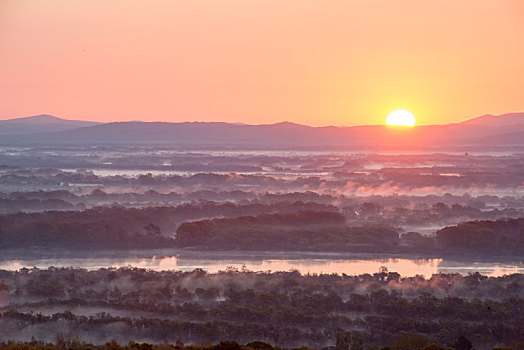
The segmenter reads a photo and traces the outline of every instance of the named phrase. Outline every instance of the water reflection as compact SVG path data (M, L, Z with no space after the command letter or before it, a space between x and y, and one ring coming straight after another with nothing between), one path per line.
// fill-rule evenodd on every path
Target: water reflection
M9 270L18 270L25 267L29 268L36 267L40 269L44 269L50 266L59 267L78 267L88 269L94 269L112 267L116 268L129 266L154 270L158 271L167 270L191 271L199 267L211 273L232 268L240 270L244 268L253 271L288 271L294 269L303 274L356 274L375 273L382 267L386 267L390 271L394 271L404 276L422 275L428 277L436 273L458 273L465 274L479 272L485 275L496 276L514 273L524 273L524 266L522 262L473 262L446 260L440 258L430 259L382 258L357 258L353 259L329 258L296 258L292 259L274 258L269 259L237 257L231 258L215 257L211 258L193 257L182 257L178 255L159 257L155 255L151 257L141 257L137 258L125 257L76 257L25 259L12 259L0 261L0 269Z

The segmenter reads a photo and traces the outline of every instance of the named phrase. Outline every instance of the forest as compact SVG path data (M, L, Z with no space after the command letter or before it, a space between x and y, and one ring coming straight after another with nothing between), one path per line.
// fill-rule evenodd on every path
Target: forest
M425 252L433 254L454 254L462 252L517 255L524 253L524 219L509 219L472 221L446 227L437 231L435 236L424 236L416 232L404 232L397 227L374 224L351 224L341 211L330 205L311 202L296 202L292 203L256 204L241 205L209 203L201 205L183 205L175 207L149 207L145 208L101 207L79 211L54 211L0 215L0 248L45 247L76 249L142 249L164 247L210 250L255 250L369 252L402 253ZM201 216L215 217L211 219L190 221ZM236 216L242 213L252 213L256 215ZM374 210L375 206L367 205L366 210Z
M123 146L5 148L0 154L0 257L5 270L0 270L0 349L291 349L489 349L521 349L524 336L524 281L522 271L524 212L522 155L465 154L384 154L332 151L213 151ZM373 270L363 273L316 274L296 271L256 271L224 265L216 274L181 263L184 255L227 261L256 255L262 262L274 254L293 266L296 255L314 259L353 259L367 254L373 258ZM135 255L150 261L168 256L180 270L146 270L135 267L114 268L108 256L119 255L119 261L137 262ZM386 265L397 259L409 259L412 264L434 264L429 275L401 275L376 263ZM485 258L488 275L479 274L473 264L463 275L438 273L450 261L461 261L466 266Z
M134 268L87 270L71 268L51 268L46 270L24 269L14 272L0 271L0 294L3 306L0 315L3 338L29 342L31 338L54 343L58 336L67 339L76 338L98 344L113 340L126 343L129 339L154 343L179 341L194 344L205 344L231 340L244 344L254 341L261 341L284 347L307 347L318 348L355 342L373 348L391 346L404 337L423 338L426 345L432 343L453 347L458 338L464 337L475 347L518 346L524 330L524 300L522 296L524 277L518 274L495 277L484 276L477 273L466 276L455 274L437 274L427 279L422 276L403 277L384 268L373 274L352 275L301 274L297 272L256 272L232 269L213 274L200 269L191 272L169 271L156 272Z
M79 350L287 350L287 348L272 345L261 341L253 341L243 345L233 341L222 341L216 344L198 345L184 345L183 341L178 341L173 344L165 343L160 344L140 343L131 340L126 344L122 345L113 340L102 345L94 345L89 343L83 342L78 339L66 339L60 338L54 343L47 343L35 341L27 342L13 342L15 341L0 342L0 349L13 350L62 350L66 349ZM440 350L472 350L471 342L465 337L458 338L453 345L445 347L434 343L429 343L425 337L418 335L406 335L400 338L390 345L382 347L365 345L359 338L347 333L340 333L335 346L326 347L321 349L330 350ZM498 347L492 349L494 350L521 350L524 344L522 342L513 347ZM291 350L311 350L311 348L303 346L291 348Z

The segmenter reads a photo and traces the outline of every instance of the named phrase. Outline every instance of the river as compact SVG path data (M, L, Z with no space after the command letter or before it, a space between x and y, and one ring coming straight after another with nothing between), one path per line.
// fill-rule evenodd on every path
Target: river
M404 276L422 275L428 277L437 273L455 273L466 274L476 272L486 275L493 276L516 273L524 273L524 262L520 259L488 259L481 257L464 259L442 258L418 258L402 256L381 256L374 254L357 254L293 252L196 252L165 250L142 250L142 251L62 252L49 252L41 251L29 253L22 251L9 251L0 253L0 270L18 270L25 268L71 267L88 269L88 270L113 267L132 267L156 270L171 270L190 271L200 268L212 273L229 269L257 271L282 271L297 270L303 274L341 274L354 275L377 272L380 268L385 267Z

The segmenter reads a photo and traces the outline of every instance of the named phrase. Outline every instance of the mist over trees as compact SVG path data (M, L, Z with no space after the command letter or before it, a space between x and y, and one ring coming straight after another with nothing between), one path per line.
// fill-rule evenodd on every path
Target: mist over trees
M130 340L156 342L181 340L186 343L206 344L230 339L244 344L258 340L285 347L306 346L317 348L357 339L364 344L381 346L397 344L409 334L418 335L426 341L451 346L462 336L477 346L516 345L521 339L524 305L522 296L523 276L518 274L490 278L482 275L437 274L428 279L421 276L402 277L397 273L382 269L376 273L356 276L342 275L302 275L295 271L273 273L229 270L213 274L200 270L189 272L164 271L156 272L133 268L88 270L68 268L51 268L47 270L25 269L16 272L0 271L0 287L3 300L10 300L1 310L2 334L7 339L29 341L32 336L43 341L55 341L58 336L71 339L78 338L98 344L113 340L125 343Z
M435 258L445 264L446 259L491 259L495 261L519 261L523 255L524 195L522 191L523 157L518 154L471 154L467 152L423 154L383 154L324 149L320 151L214 150L201 149L190 151L174 147L96 145L88 148L84 146L11 147L0 154L0 259L16 259L36 255L56 258L67 254L97 257L100 252L122 256L138 250L146 254L169 251L173 259L180 253L217 256L282 254L293 262L293 254L304 254L311 258L368 254L379 258ZM296 271L255 272L224 267L222 272L212 274L200 269L191 272L143 270L131 267L94 269L62 268L37 269L16 267L11 271L0 271L0 319L2 338L26 343L0 343L0 348L48 347L49 341L61 349L91 347L140 349L181 348L184 342L187 349L262 349L299 347L349 349L425 349L518 346L523 336L523 283L521 274L499 276L495 265L491 276L448 274L402 276L385 268L360 275L300 274Z

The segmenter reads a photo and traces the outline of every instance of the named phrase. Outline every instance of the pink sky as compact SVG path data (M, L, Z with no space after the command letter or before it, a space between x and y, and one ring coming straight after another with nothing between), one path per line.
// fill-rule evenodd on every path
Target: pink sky
M402 108L413 112L419 124L448 123L487 113L499 114L524 110L524 1L483 0L397 1L385 0L321 1L297 0L283 1L261 0L136 1L130 0L1 0L0 5L0 116L7 118L47 113L66 118L102 121L144 120L149 121L222 121L260 124L286 120L309 125L339 125L382 124L390 110Z

